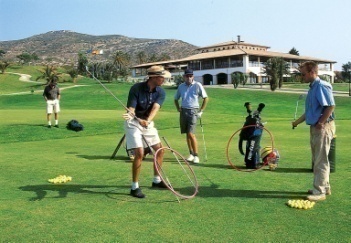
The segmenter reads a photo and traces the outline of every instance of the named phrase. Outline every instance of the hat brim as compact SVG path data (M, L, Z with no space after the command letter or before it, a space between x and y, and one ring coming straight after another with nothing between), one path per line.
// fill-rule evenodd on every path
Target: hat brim
M158 77L160 76L166 78L171 78L171 73L168 71L164 70L164 71L161 72L163 73L152 74L148 74L149 77Z

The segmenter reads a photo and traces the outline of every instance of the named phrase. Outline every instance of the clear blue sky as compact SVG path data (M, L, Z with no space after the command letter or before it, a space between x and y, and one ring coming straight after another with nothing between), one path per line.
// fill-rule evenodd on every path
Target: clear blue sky
M172 1L162 0L0 0L0 41L17 40L54 30L69 30L80 33L96 35L105 35L116 34L139 38L176 39L184 41L197 46L205 46L237 39L237 35L241 35L241 39L246 42L270 46L272 51L287 52L294 46L302 55L333 60L338 62L335 66L335 70L341 70L341 65L351 61L351 0L176 0Z

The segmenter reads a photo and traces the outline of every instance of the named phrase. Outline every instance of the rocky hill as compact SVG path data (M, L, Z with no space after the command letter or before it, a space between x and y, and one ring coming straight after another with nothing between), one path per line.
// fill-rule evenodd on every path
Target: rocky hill
M131 57L132 64L137 64L137 53L144 51L147 57L154 55L158 57L164 54L169 56L172 60L185 57L195 53L195 49L198 47L182 41L173 39L154 39L132 38L120 35L110 35L98 36L83 34L65 30L59 31L52 31L27 38L19 40L9 41L0 41L0 49L7 53L2 57L8 60L17 60L16 56L25 52L31 54L35 53L39 58L41 63L49 60L53 60L62 63L70 61L76 61L79 52L86 53L89 60L104 61L112 61L113 54L117 51L128 53ZM99 55L94 55L90 52L95 50L102 50L103 54Z

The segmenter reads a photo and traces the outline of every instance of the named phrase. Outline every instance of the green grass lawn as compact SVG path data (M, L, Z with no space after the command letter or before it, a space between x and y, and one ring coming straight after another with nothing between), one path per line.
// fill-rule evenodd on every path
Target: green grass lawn
M336 147L336 172L331 174L332 195L309 210L299 210L288 207L285 203L291 199L303 199L312 185L311 156L309 145L309 128L304 124L292 131L291 124L299 94L243 90L207 88L210 99L209 104L202 118L207 150L208 160L193 167L200 185L196 198L178 201L169 190L151 190L152 170L152 160L149 156L143 163L140 184L147 197L143 200L129 196L131 177L131 165L123 147L114 159L109 159L123 133L122 106L94 80L82 79L81 83L87 86L64 89L62 93L60 120L60 129L46 129L45 103L41 91L21 95L0 95L1 206L1 241L6 242L186 242L350 242L350 168L349 162L351 106L349 97L336 97L337 136ZM229 166L225 153L227 143L231 135L243 125L246 114L243 104L249 100L255 108L261 101L267 105L262 113L263 120L267 122L265 126L274 136L274 143L282 156L277 171L270 171L266 168L250 173L236 171ZM155 121L160 135L166 137L172 147L185 156L187 152L184 136L179 133L178 116L173 103L174 88L166 88L167 98ZM11 83L18 89L30 90L30 84L17 81L13 75L6 76L0 75L1 93L6 94L15 91ZM121 100L125 101L131 84L105 84ZM77 133L66 129L65 124L74 118L84 125L84 131ZM60 185L50 184L47 180L63 174L73 177L73 181ZM204 152L201 130L199 126L197 130L201 160ZM299 115L304 111L301 104L298 109ZM59 87L69 87L73 84L65 83Z

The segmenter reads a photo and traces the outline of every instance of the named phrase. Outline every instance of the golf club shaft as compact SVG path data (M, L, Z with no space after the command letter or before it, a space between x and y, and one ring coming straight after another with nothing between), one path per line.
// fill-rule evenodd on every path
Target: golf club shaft
M86 65L86 70L93 78L95 80L108 92L119 102L128 113L133 114L124 104L121 100L116 97L105 85L90 72L87 66Z
M202 123L202 120L203 119L199 118L200 122L200 126L202 131L202 134L204 146L205 157L205 161L207 161L207 154L205 140L203 127Z

